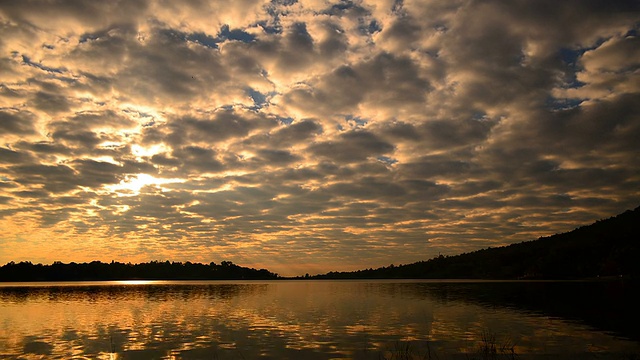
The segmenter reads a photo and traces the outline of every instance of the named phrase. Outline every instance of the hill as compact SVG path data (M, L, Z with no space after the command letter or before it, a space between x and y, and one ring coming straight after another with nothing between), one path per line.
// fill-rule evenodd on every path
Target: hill
M30 262L10 263L0 267L0 281L10 282L15 281L86 281L119 280L237 280L255 280L274 279L278 278L278 274L272 273L264 269L257 270L252 268L242 267L225 260L220 264L211 263L205 264L186 262L167 262L152 261L148 263L133 264L116 262L104 263L97 261L87 263L69 263L55 262L50 265L34 264Z
M405 265L384 267L350 272L332 272L312 277L318 279L365 279L398 278L431 279L441 278L498 279L569 279L592 278L610 276L630 276L637 278L640 274L640 207L611 218L564 233L502 247L484 249L454 256L441 256L428 260Z

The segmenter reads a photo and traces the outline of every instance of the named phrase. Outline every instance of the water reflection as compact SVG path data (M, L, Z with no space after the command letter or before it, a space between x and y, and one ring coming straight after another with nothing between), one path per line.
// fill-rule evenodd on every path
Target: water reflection
M511 341L522 356L544 354L607 354L640 353L637 342L623 340L591 327L588 323L565 321L561 312L554 312L537 303L531 293L547 297L560 290L552 286L543 292L539 287L519 284L456 283L330 282L230 282L117 284L98 285L92 284L0 287L0 358L57 358L146 359L151 358L212 359L291 358L320 359L339 358L377 359L397 341L411 341L417 353L426 351L427 347L442 354L470 353L476 349L482 333L487 330L497 334L499 341ZM563 297L557 296L548 303L562 302ZM518 301L519 296L525 296L528 301Z

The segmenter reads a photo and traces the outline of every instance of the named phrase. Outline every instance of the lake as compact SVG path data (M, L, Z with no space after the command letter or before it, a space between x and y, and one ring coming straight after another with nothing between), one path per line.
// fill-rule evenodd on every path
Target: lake
M368 359L473 359L496 358L541 359L640 359L640 335L636 321L639 300L635 285L620 281L572 282L401 281L396 280L310 281L166 281L142 281L63 283L0 283L0 358L17 359L65 358L132 359ZM482 354L491 348L494 343L497 356Z

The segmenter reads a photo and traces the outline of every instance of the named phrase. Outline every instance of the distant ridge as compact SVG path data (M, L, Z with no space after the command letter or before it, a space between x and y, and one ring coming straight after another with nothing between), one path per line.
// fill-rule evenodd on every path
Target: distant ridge
M541 238L534 240L501 247L485 249L453 256L441 256L428 260L405 265L384 267L350 272L332 272L311 277L317 279L383 279L387 278L428 279L444 278L453 279L467 278L472 279L577 279L619 276L638 278L640 274L640 207L611 218L598 221L591 225L581 227L569 232Z

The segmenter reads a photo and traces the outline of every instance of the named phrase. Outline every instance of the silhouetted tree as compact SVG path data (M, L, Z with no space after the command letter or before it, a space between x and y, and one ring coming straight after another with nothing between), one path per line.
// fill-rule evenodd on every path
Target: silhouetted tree
M30 262L21 262L17 264L13 260L0 268L0 281L68 281L91 280L121 280L138 279L161 280L208 280L231 279L277 279L278 275L267 270L242 267L234 264L229 261L223 261L220 266L212 262L208 265L197 263L164 262L154 261L147 263L133 264L129 263L125 264L113 261L106 263L96 261L78 264L73 262L66 264L56 261L50 265L34 264Z

